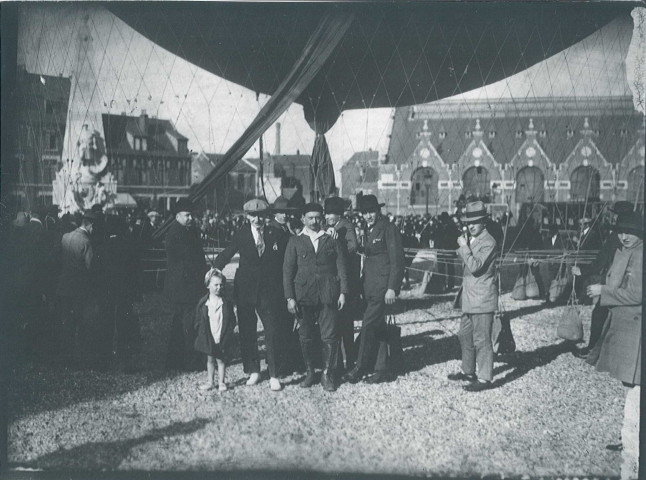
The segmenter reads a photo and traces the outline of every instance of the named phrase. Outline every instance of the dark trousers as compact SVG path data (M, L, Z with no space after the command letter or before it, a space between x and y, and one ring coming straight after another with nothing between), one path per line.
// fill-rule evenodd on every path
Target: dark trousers
M59 343L63 359L78 366L97 366L98 363L107 361L111 351L111 337L107 339L106 330L106 319L102 301L94 298L82 298L60 297L60 319L61 323Z
M304 367L302 354L299 339L298 331L294 329L294 316L290 314L285 305L280 307L278 316L279 320L279 327L278 340L280 344L279 349L278 371L280 375L287 375L297 371L302 371Z
M594 307L591 314L591 322L589 343L587 348L590 349L594 348L600 337L606 320L609 314L609 308L604 306L600 306L597 302Z
M316 306L306 305L299 306L302 313L299 329L299 335L301 342L310 342L315 341L317 333L316 322L320 330L320 337L323 343L339 341L339 328L338 311L335 306L320 303Z
M444 252L437 252L437 270L440 277L440 284L444 287L443 290L452 290L455 285L455 260L456 256L455 252Z
M493 313L475 314L469 314L465 313L462 317L460 328L458 335L461 347L462 357L462 369L465 374L472 375L476 372L476 364L478 379L485 381L491 381L493 377L493 352L492 337Z
M380 339L380 335L384 330L386 325L385 320L386 307L383 296L379 298L366 298L366 307L362 322L361 333L361 337L357 359L357 367L363 371L368 372L374 370L383 373L386 367L385 363L381 363L378 367L375 365Z
M194 343L196 334L193 324L194 318L190 313L195 307L195 303L172 303L172 318L168 341L168 352L167 356L166 367L170 369L200 370L204 369L205 362L202 354L199 353L194 350Z
M266 361L270 377L276 378L279 374L278 367L279 360L282 355L281 342L281 323L278 307L274 299L270 300L260 297L256 305L240 303L237 306L237 311L240 339L240 344L244 373L260 373L260 360L257 339L257 316L260 317L264 330L266 351Z
M116 352L119 357L129 356L140 350L142 341L138 316L134 311L132 302L128 301L123 302L116 299L108 301L106 307L106 314L109 320L110 337L115 336L116 341L115 348Z
M338 312L338 320L337 325L341 342L345 356L345 366L349 369L353 367L356 362L356 358L357 354L354 339L354 319L356 306L356 302L352 301L348 301L342 310ZM339 367L343 367L343 362L340 355L337 363ZM341 354L341 349L339 349L339 353Z

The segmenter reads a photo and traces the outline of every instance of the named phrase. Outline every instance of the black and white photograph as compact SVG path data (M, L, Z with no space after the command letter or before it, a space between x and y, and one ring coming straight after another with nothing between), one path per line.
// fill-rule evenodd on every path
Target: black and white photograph
M19 479L164 477L374 479L413 478L646 479L640 457L645 139L646 135L646 5L631 1L316 1L243 1L1 2L0 309L0 477Z

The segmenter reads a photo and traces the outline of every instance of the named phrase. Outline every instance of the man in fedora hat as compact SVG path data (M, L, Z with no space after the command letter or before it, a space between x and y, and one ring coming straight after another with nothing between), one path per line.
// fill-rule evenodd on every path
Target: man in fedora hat
M274 202L271 207L271 211L273 218L267 224L278 229L289 235L294 235L289 222L291 215L297 214L298 210L297 208L290 207L287 199L280 195Z
M206 291L203 280L207 267L199 231L194 227L193 216L194 205L188 198L180 198L174 207L175 220L171 224L165 238L167 261L165 279L164 294L171 304L172 308L172 315L171 326L169 333L166 367L170 369L200 370L204 365L200 355L193 350L194 336L192 318L188 314L199 299Z
M643 218L641 213L634 211L627 211L618 214L613 229L618 235L620 246L615 253L612 263L605 277L605 282L588 285L586 294L610 311L599 340L588 356L587 361L596 367L597 371L606 372L623 383L626 388L626 396L623 426L621 431L622 441L622 456L621 479L638 479L641 368L642 346L643 260Z
M374 369L376 373L367 379L366 383L377 383L388 380L389 374L386 364L375 365L380 335L386 329L385 316L387 307L393 305L399 292L404 274L404 253L401 236L397 227L381 214L383 203L379 203L374 195L361 196L358 207L367 223L367 233L363 243L364 262L363 267L363 293L366 304L361 330L361 338L355 367L343 376L344 381L355 383L361 380L366 373Z
M330 236L322 229L323 209L318 203L308 203L302 209L302 220L304 227L299 235L291 237L287 245L283 268L283 282L288 311L299 318L299 334L307 373L300 385L305 388L314 385L314 365L313 350L316 332L314 324L318 323L323 347L324 370L320 381L326 391L333 391L337 388L335 376L337 365L339 344L338 311L344 308L348 291L346 249L340 241Z
M354 342L354 317L356 313L358 298L360 294L360 285L359 281L360 269L360 257L358 253L358 242L355 230L350 221L343 217L345 206L344 200L339 197L329 197L324 200L324 210L327 233L334 238L338 238L346 247L348 272L348 294L345 308L339 312L339 319L338 323L342 349L339 349L339 353L345 352L345 368L347 372L353 368L356 361L356 354ZM343 366L343 360L340 354L338 365L341 370Z
M281 320L280 315L283 299L282 276L282 264L287 237L282 230L266 225L266 218L270 212L267 202L261 199L251 199L242 206L249 222L236 232L230 244L218 255L213 263L214 268L221 270L229 263L235 254L239 252L239 265L234 278L234 295L237 308L241 352L244 372L250 375L246 385L256 385L260 379L260 360L257 342L257 314L263 325L265 334L266 356L270 379L270 390L279 391L283 388L279 380L279 363L282 356Z
M91 313L89 307L96 296L97 279L93 274L94 268L95 252L93 239L94 225L99 215L91 211L87 211L82 214L80 226L71 232L64 234L61 241L62 251L62 268L58 283L57 294L60 298L61 340L61 351L68 356L67 361L73 361L75 353L86 353L91 346L88 327L92 322Z
M460 294L463 314L458 335L460 341L462 356L462 371L448 375L449 380L467 381L471 382L464 390L475 392L491 388L493 373L493 358L492 329L494 313L498 307L497 267L496 260L498 251L495 239L486 231L485 224L488 215L483 201L467 203L462 221L467 226L468 232L458 238L458 253L463 261L463 281Z

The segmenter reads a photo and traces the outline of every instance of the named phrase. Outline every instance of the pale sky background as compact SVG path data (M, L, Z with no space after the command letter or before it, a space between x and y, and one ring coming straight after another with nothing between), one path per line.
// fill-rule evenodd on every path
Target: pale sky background
M18 61L31 73L79 77L77 85L73 90L64 155L85 122L102 132L101 113L139 115L143 109L151 116L170 119L181 133L188 137L190 150L224 153L246 128L268 98L261 95L257 102L255 93L201 69L168 52L146 39L102 7L93 5L57 4L25 4L19 32ZM462 94L470 99L547 96L630 95L625 72L625 59L632 36L631 21L615 21L573 47L521 73L485 88ZM326 135L336 171L355 152L371 149L386 153L391 123L392 108L346 111ZM303 118L302 106L294 105L282 116L281 154L311 153L315 136ZM264 136L265 151L275 153L275 131L273 126ZM92 49L79 53L79 35L92 36ZM256 144L245 156L258 157L258 149ZM337 185L341 179L337 172Z

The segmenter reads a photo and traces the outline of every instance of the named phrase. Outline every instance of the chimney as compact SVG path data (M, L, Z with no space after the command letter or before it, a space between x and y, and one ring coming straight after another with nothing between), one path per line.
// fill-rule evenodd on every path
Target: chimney
M278 121L276 124L276 130L275 151L275 155L280 155L281 153L281 142L280 144L281 138L281 125Z
M145 109L144 111L142 108L141 114L139 118L139 122L138 124L140 132L145 135L147 130L147 124L148 116Z

